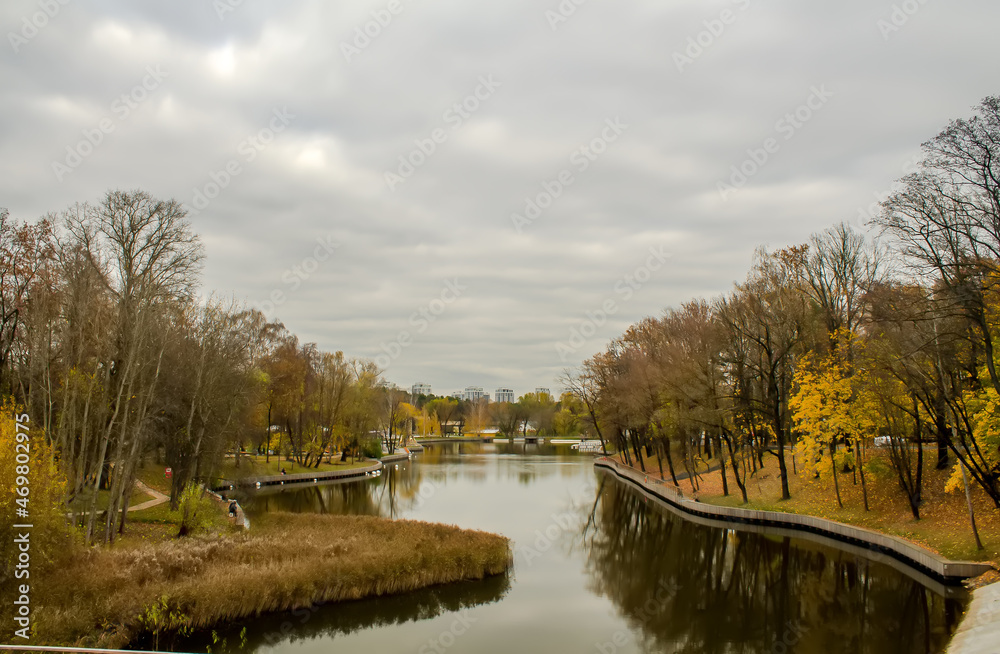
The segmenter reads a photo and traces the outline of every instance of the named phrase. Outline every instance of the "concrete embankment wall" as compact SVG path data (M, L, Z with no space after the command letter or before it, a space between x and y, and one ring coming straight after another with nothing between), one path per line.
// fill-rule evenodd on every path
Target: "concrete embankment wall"
M249 477L237 480L226 480L212 489L216 491L223 491L230 490L238 486L267 486L283 484L303 483L342 479L359 478L368 476L373 472L381 470L383 466L381 462L375 460L371 465L360 468L340 471L318 472L310 472L280 475L255 477Z
M416 441L418 444L423 445L454 443L487 443L495 441L493 437L453 437L451 438L443 437L441 438L422 438Z
M815 534L870 551L875 555L890 557L907 565L932 578L947 584L957 584L965 579L978 576L994 568L986 563L951 561L931 551L903 540L866 529L806 515L715 506L687 498L678 490L608 458L602 457L595 460L595 466L609 470L618 477L637 486L649 494L687 515L715 521L784 529L809 534Z

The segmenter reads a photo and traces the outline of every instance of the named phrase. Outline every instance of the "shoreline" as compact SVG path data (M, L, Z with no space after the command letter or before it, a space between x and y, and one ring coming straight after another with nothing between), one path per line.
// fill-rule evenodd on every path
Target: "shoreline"
M652 480L641 472L605 457L595 459L595 467L609 470L619 478L635 486L687 518L694 517L728 526L735 524L751 527L792 531L797 536L814 535L844 545L849 545L871 558L880 560L893 559L929 578L946 585L959 585L963 580L975 577L995 569L991 564L967 561L952 561L926 548L880 532L807 515L725 507L687 499L671 486Z
M276 485L293 484L317 482L321 480L349 479L370 477L374 473L379 471L384 467L382 461L375 461L372 465L361 468L354 468L346 470L319 472L310 472L242 478L234 480L222 479L221 481L229 483L214 486L209 489L216 492L234 490L238 487L244 487L251 486L260 487Z
M392 596L439 585L483 579L508 573L513 563L511 542L501 535L426 522L392 520L368 516L322 516L276 513L256 521L253 532L170 540L134 547L74 552L60 565L61 573L43 578L44 595L39 598L38 632L31 645L80 646L119 648L155 634L149 627L150 610L160 602L178 620L159 630L159 638L172 638L180 627L198 630L227 627L259 616L345 601Z
M684 498L682 493L634 469L605 457L595 459L595 467L606 471L684 519L703 525L754 532L781 535L821 542L891 566L946 597L958 591L961 582L996 570L994 566L984 563L951 561L925 548L882 533L811 516L717 506ZM985 654L1000 641L1000 583L993 583L971 591L972 601L947 647L946 654ZM925 563L933 563L934 569L929 568Z

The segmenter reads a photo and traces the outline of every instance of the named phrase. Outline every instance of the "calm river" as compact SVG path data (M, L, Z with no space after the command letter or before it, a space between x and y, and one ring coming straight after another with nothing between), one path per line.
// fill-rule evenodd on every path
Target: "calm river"
M248 625L248 651L261 653L480 654L691 652L904 654L942 652L967 600L962 592L909 576L886 564L814 542L773 535L761 535L693 524L648 501L608 474L594 470L592 456L578 454L566 446L450 444L430 447L412 461L390 466L381 477L359 482L264 490L244 499L249 516L268 511L352 513L440 522L500 533L514 540L516 565L509 577L442 587L398 597L334 605L259 619ZM239 627L223 635L236 642Z

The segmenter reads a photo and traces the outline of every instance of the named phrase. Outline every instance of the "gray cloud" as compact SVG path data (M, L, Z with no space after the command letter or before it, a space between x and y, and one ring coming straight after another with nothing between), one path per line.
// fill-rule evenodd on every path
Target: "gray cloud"
M756 245L792 245L840 220L852 220L898 177L924 141L996 89L990 66L1000 52L991 30L1000 18L1000 6L986 0L850 0L819 5L785 0L584 3L553 31L546 15L559 1L482 3L401 0L402 9L349 63L343 49L388 1L353 3L243 1L220 19L212 2L68 2L15 53L9 40L40 7L36 0L10 0L0 10L6 46L0 48L0 204L25 220L100 196L107 188L139 188L188 203L233 161L241 170L192 221L207 245L205 288L261 304L277 289L287 296L273 312L306 341L373 358L404 329L415 333L386 375L402 385L425 380L444 393L472 384L526 390L553 383L560 370L596 352L630 322L697 295L718 295L744 275ZM616 295L615 282L642 264L650 246L668 248L671 258L565 363L555 348L586 315ZM781 148L736 192L722 199L716 185L768 138L777 136ZM566 169L574 182L519 234L510 219ZM823 84L834 96L786 141L775 126ZM420 334L410 319L456 277L469 288ZM629 128L582 172L571 157L617 116ZM437 129L448 137L392 192L384 177ZM106 118L115 127L60 182L52 167ZM329 236L342 246L294 289L284 277ZM501 85L458 125L445 112L475 92L481 76L492 75ZM124 117L115 103L158 65L168 76ZM295 117L264 146L246 145L284 108ZM895 6L918 9L896 30L883 34ZM680 72L674 56L689 48L689 38L706 45ZM735 18L715 36L716 21L727 8Z

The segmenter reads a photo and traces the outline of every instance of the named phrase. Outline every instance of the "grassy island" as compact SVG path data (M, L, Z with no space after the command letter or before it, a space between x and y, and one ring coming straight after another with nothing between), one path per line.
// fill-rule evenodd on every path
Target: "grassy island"
M512 562L509 540L501 536L444 525L351 516L271 514L255 520L251 531L176 539L126 540L112 548L78 549L37 583L36 635L32 643L121 648L142 635L167 636L191 629L204 629L263 614L313 606L314 604L397 594L435 585L502 574Z

